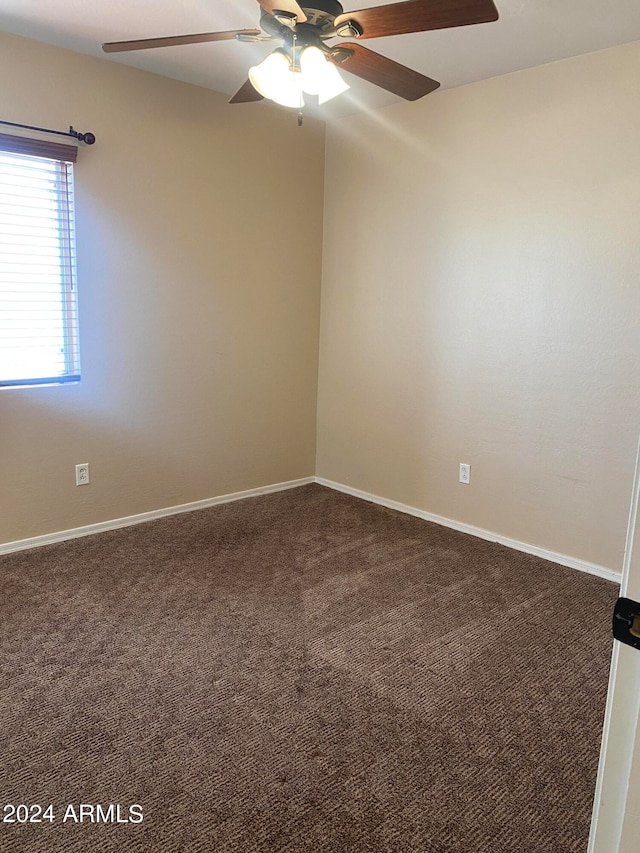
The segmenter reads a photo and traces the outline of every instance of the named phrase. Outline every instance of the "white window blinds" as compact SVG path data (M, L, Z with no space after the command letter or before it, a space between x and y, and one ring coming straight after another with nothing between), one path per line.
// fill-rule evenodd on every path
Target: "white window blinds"
M0 134L0 387L45 384L80 380L78 336L73 193L73 170L77 149L73 146Z

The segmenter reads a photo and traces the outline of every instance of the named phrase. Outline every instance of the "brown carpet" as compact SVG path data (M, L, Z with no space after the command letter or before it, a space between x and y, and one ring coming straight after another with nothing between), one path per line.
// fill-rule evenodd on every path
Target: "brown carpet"
M0 824L0 851L162 853L284 851L291 853L393 852L464 853L582 853L586 848L611 650L610 614L617 590L614 584L314 486L199 511L2 558L0 713L1 731L0 803L54 805L54 822ZM75 823L66 806L83 804L120 804L123 821L134 803L143 807L143 823L103 823Z

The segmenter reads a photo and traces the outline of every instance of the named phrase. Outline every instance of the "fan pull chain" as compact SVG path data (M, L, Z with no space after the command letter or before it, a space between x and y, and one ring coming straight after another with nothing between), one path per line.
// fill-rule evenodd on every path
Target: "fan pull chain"
M297 35L294 29L292 33L292 69L299 72L299 57L297 53ZM303 120L303 105L304 103L302 93L302 89L300 89L300 104L297 116L297 123L298 127L302 126Z

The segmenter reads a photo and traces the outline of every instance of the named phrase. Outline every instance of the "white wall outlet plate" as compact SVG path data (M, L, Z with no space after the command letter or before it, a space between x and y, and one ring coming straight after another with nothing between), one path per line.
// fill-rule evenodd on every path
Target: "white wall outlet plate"
M80 463L75 466L76 486L86 485L90 483L89 463Z
M470 464L464 463L460 463L459 468L459 482L465 484L470 484Z

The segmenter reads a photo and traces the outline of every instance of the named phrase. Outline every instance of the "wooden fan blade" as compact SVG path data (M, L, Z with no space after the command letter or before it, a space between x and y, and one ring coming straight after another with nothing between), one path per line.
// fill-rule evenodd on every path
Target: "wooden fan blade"
M401 2L342 14L335 19L334 25L337 29L340 24L350 20L355 21L363 31L360 38L370 38L470 25L498 20L498 12L492 0L405 0Z
M297 0L258 0L259 5L268 13L273 14L274 10L280 10L289 12L296 15L298 22L302 23L306 21L307 17L302 9L296 1Z
M229 101L230 104L255 102L263 99L263 96L255 89L250 80L247 80L243 85L233 96Z
M237 35L259 36L261 32L255 29L238 30L165 37L107 43L102 45L103 51L107 53L184 45L235 39Z
M343 48L353 51L353 56L340 63L334 62L337 67L345 70L409 101L414 101L435 90L439 87L440 83L375 52L357 43L345 42L335 47Z

